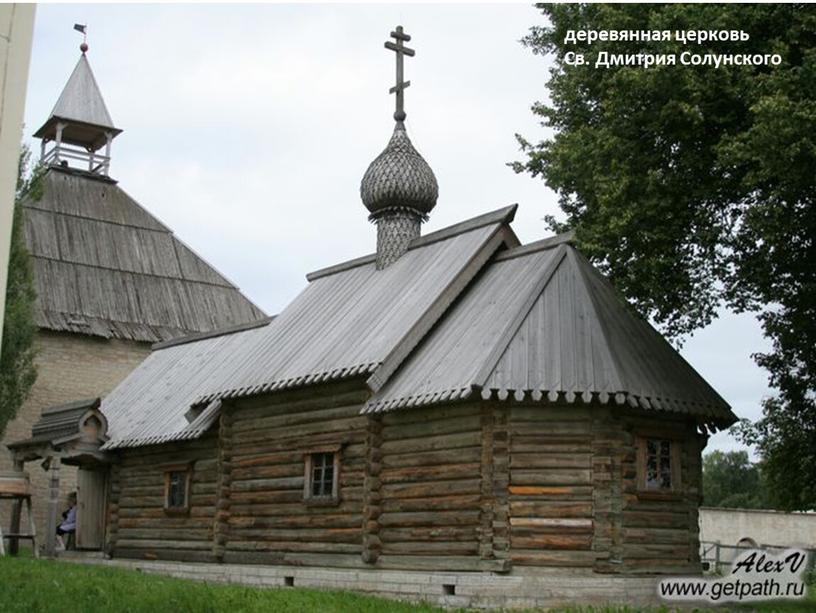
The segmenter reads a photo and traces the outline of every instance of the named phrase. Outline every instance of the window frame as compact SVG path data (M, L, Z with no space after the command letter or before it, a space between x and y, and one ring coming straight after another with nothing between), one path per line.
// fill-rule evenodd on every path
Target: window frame
M309 506L337 506L340 502L339 488L340 478L341 450L341 444L310 448L310 449L304 453L304 475L303 498L304 503ZM312 493L313 479L313 456L331 453L332 457L333 476L332 483L332 491L330 495L315 495Z
M170 515L188 515L191 507L190 503L192 480L192 463L179 464L163 466L164 476L164 501L163 506L165 514ZM171 477L172 473L180 473L184 475L185 482L184 487L184 506L169 506L170 499Z
M683 483L681 477L681 451L683 443L683 438L674 433L658 431L645 431L636 434L637 461L636 466L637 494L642 498L679 498L682 494ZM646 482L647 472L648 450L647 442L651 441L666 441L670 444L669 451L671 488L648 488Z

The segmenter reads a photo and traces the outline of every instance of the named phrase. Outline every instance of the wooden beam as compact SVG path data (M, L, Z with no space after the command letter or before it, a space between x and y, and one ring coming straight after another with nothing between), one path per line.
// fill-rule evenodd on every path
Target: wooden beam
M45 546L45 554L50 557L54 557L56 553L56 532L58 524L59 512L60 472L60 468L61 460L59 456L53 455L49 459L49 487L48 510Z

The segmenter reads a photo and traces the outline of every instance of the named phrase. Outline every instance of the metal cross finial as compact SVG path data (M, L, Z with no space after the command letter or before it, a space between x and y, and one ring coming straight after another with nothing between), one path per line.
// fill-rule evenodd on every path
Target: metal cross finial
M414 50L404 46L403 43L411 40L411 36L404 33L402 26L397 26L395 31L391 32L390 36L396 40L396 44L390 41L385 42L384 47L396 52L396 85L389 90L389 93L396 93L396 110L394 114L394 118L397 122L401 122L405 120L406 116L404 109L404 90L410 85L410 81L403 81L403 56L413 57L416 54Z

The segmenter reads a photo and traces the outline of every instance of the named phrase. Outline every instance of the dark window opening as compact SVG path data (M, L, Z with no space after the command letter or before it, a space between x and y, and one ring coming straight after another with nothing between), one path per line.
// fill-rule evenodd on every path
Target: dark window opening
M190 471L187 469L172 469L165 472L165 509L168 511L184 511L189 510Z
M455 595L455 591L456 587L454 584L443 584L443 594L446 595Z
M294 585L294 577L292 576L285 576L284 579L284 586L289 587L293 587Z

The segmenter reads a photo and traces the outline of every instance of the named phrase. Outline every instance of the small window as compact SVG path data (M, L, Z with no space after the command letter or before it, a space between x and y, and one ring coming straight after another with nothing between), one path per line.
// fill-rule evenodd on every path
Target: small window
M189 505L191 474L190 468L187 464L186 466L170 467L165 471L165 510L170 513L182 513L189 511Z
M649 492L673 492L679 490L679 441L663 438L644 437L638 441L638 475L639 489Z
M305 469L304 498L307 502L324 503L337 503L338 493L339 451L321 451L309 453L305 457Z

